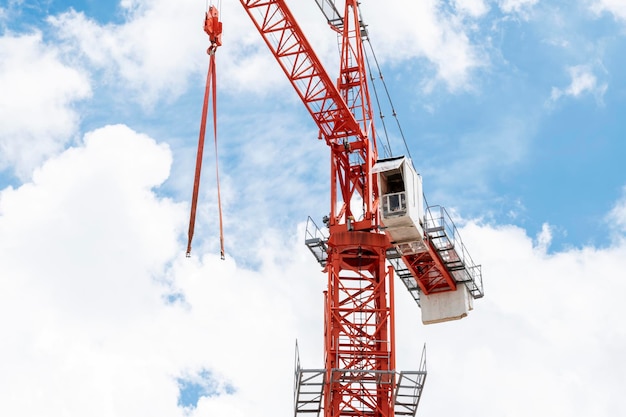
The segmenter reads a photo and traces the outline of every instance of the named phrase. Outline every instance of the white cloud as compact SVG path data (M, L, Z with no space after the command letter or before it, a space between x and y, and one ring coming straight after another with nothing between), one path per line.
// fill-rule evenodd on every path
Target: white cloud
M30 183L0 193L0 263L2 267L0 301L0 332L8 336L0 346L0 356L8 358L0 375L0 414L16 416L109 415L259 415L288 414L292 409L293 347L298 336L303 367L322 366L322 291L327 279L302 243L303 230L269 229L261 241L251 241L263 261L255 271L199 251L186 260L181 236L188 213L182 205L157 196L153 190L167 178L172 157L167 147L124 126L109 126L87 134L84 145L70 149L44 164ZM399 283L397 302L398 369L416 369L422 342L428 343L429 375L420 408L421 414L502 416L583 414L604 417L623 414L624 407L618 395L626 365L619 359L626 345L626 335L618 319L626 283L614 272L626 269L626 246L619 243L606 249L584 248L549 254L544 250L549 242L549 227L542 231L535 246L524 230L511 226L486 226L470 223L460 230L473 258L483 264L486 294L466 320L427 327L420 326L418 309ZM179 378L207 368L220 384L229 383L236 392L202 399L195 410L177 408ZM241 217L241 234L258 227L259 218ZM449 401L449 384L464 387ZM169 294L180 294L172 305L162 301ZM253 200L241 200L240 204L255 205Z
M626 233L626 188L624 188L622 197L614 206L607 216L607 221L611 227L616 229L620 232L616 235L619 237L624 233Z
M119 3L126 21L118 24L104 24L71 9L66 12L48 19L67 48L82 55L93 70L104 70L108 76L104 79L121 79L125 94L132 92L128 99L138 101L149 108L159 100L176 98L185 91L190 80L198 91L203 90L208 63L207 49L209 42L203 28L205 4L187 0L174 3L164 0L151 1L133 0ZM223 45L218 51L218 76L222 91L252 92L259 94L278 87L290 90L282 73L241 6L232 2L227 2L220 8L222 21L224 25ZM313 2L303 11L302 5L296 5L294 11L307 18L299 22L306 28L314 21L317 29L321 28L325 36L316 35L315 39L327 39L317 45L317 53L322 55L329 50L335 51L333 33L327 29L324 21Z
M40 33L19 36L7 35L0 38L0 85L0 165L0 169L10 168L21 178L29 178L33 169L45 159L61 151L77 131L79 116L75 108L77 102L92 95L88 77L81 71L66 65L61 61L58 50L52 45L45 44Z
M503 12L508 13L523 13L529 10L533 6L538 3L539 0L499 0L499 6Z
M95 70L102 69L112 76L121 78L125 88L133 92L133 98L149 108L158 100L176 98L186 90L191 77L198 91L204 87L204 78L198 74L206 74L208 59L206 52L209 42L203 30L205 3L185 0L174 3L164 0L151 1L134 0L121 2L120 7L124 13L125 21L118 24L104 24L73 10L49 18L49 22L57 29L59 37L65 42L65 46L82 54ZM223 45L218 51L218 75L223 91L251 91L263 93L278 86L288 89L283 75L241 6L228 1L220 9L220 18L224 24ZM301 22L303 27L309 26L313 14L317 21L315 27L323 29L327 41L318 45L318 54L332 49L334 37L312 3L303 12L301 4L296 6L294 11L307 18ZM315 39L325 38L318 35Z
M126 22L119 24L101 24L75 11L70 11L49 19L67 45L80 51L91 64L121 78L143 104L150 106L158 99L178 96L186 87L190 77L206 71L207 60L205 52L208 42L201 25L204 14L204 5L189 1L173 3L163 0L150 2L134 1L120 3L126 13ZM440 82L453 91L471 88L470 75L472 71L485 65L487 59L479 47L473 44L468 35L469 30L456 16L442 11L436 1L414 2L394 0L387 3L385 8L370 10L364 5L365 18L381 61L399 62L423 56L434 64L435 75L425 86L430 89ZM224 25L223 46L218 52L221 84L226 90L262 93L270 89L283 88L285 92L290 90L281 71L241 6L235 2L224 4L221 16ZM324 18L314 3L296 3L290 7L332 78L338 63L336 36L327 26ZM459 10L474 17L480 17L488 10L484 0L465 0L457 2ZM385 30L391 21L394 27L393 31Z
M57 29L59 37L65 41L65 46L83 54L89 64L97 69L103 69L108 73L122 79L125 89L130 89L143 105L152 106L157 99L177 97L186 89L189 75L198 72L201 67L205 72L208 59L205 53L208 42L202 28L204 17L204 5L186 1L174 3L162 1L144 4L137 2L125 3L127 23L119 24L101 24L72 9L57 16L49 16L49 22Z
M85 147L71 148L59 156L50 160L34 173L32 181L16 189L5 189L1 195L0 205L3 255L7 258L2 266L9 272L14 265L19 273L26 273L37 279L42 279L40 290L43 294L65 300L65 308L79 310L83 316L93 312L94 317L107 310L107 303L115 300L117 314L121 316L143 306L132 295L134 285L143 282L123 279L119 269L128 268L128 274L139 273L138 266L161 270L164 252L171 253L175 248L176 230L164 218L173 216L179 209L167 200L157 200L149 189L163 182L167 176L171 157L167 148L122 126L110 126L85 135ZM148 215L154 225L138 220Z
M416 2L405 0L388 0L383 8L367 3L361 5L362 17L368 28L368 34L380 62L396 64L424 57L433 64L434 74L424 83L426 89L431 89L440 84L453 91L471 89L471 72L488 64L487 59L480 46L473 44L468 34L472 31L457 16L441 9L439 2L432 0ZM233 48L226 53L226 71L239 78L231 87L239 90L252 88L256 90L286 86L282 72L277 67L258 33L253 29L249 18L237 3L224 13L225 30L232 31ZM295 2L289 5L299 24L332 78L337 72L339 62L337 38L328 28L324 17L313 2ZM479 17L489 9L482 0L462 0L458 5L463 14Z
M259 272L238 268L232 260L222 261L214 254L185 260L181 234L188 212L182 205L156 195L153 190L168 177L171 157L168 147L119 124L87 133L84 146L71 148L45 163L29 183L0 192L0 286L0 314L7 319L0 321L0 333L10 335L0 347L1 357L10 358L0 374L0 392L3 398L0 414L18 416L45 415L185 415L177 406L178 388L176 378L205 369L233 384L238 411L248 414L277 407L273 397L279 397L285 414L289 409L295 320L307 319L308 311L294 319L292 304L302 289L320 287L319 267L307 268L311 274L300 271L300 264L315 265L302 245L285 245L268 237L263 243L273 248ZM201 400L196 411L223 408L229 397L218 401L214 398ZM321 289L316 297L299 305L321 305ZM164 301L168 294L179 294L177 302L168 306ZM298 286L286 286L296 275L301 282ZM273 257L290 261L276 265Z
M425 337L429 345L429 359L430 371L420 413L427 414L512 415L594 415L609 416L623 413L625 408L622 402L616 399L626 366L617 359L626 345L626 331L618 324L622 293L626 287L618 272L626 267L626 248L623 244L602 250L590 247L546 254L541 241L536 247L524 230L510 226L487 227L470 224L460 230L473 258L482 264L485 286L485 298L476 302L474 310L467 319L436 327L425 327ZM465 388L456 394L455 401L446 401L443 391L452 382ZM409 310L397 313L400 321L408 321Z
M386 7L368 11L367 15L372 41L377 52L384 60L395 63L423 57L432 62L436 76L424 83L424 88L428 93L439 83L443 83L450 91L457 91L471 89L471 72L488 64L488 59L479 46L473 44L468 35L469 31L459 18L440 9L438 3L434 1L407 2L399 0L386 2ZM391 27L395 28L392 30L384 29ZM469 7L470 2L464 4Z
M456 9L462 13L470 16L476 18L480 17L484 15L489 11L489 7L487 3L483 0L455 0L454 4Z
M626 20L626 3L622 0L595 0L591 5L591 10L596 13L599 14L606 12L613 14L616 19Z
M601 102L608 85L605 83L598 83L597 78L590 67L585 65L580 65L567 68L571 78L571 84L563 90L553 86L551 93L551 100L555 101L565 96L568 96L576 98L586 93L591 93Z
M177 247L180 207L169 201L156 198L150 189L167 178L170 158L167 148L122 126L111 126L87 134L84 146L73 148L50 160L36 172L32 181L16 189L6 188L0 195L0 261L2 272L1 314L12 319L0 321L0 332L8 336L0 349L2 357L9 358L0 377L0 390L4 399L1 414L26 415L89 415L134 414L138 403L144 403L139 409L175 410L176 389L168 386L167 363L159 362L146 342L157 337L162 329L153 328L163 288L155 282ZM149 387L163 389L161 398L147 398ZM123 398L124 392L133 393L139 401Z
M552 228L548 223L543 223L541 231L537 234L536 243L536 248L545 253L546 253L549 247L552 240L553 234Z

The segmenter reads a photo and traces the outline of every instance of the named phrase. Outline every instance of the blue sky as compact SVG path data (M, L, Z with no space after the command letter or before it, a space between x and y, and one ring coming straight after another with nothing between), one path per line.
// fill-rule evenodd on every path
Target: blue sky
M217 213L212 144L207 147L193 257L184 259L187 218L207 60L207 39L202 29L206 1L14 1L0 1L0 271L0 331L3 335L0 393L0 415L52 415L270 415L291 413L294 339L298 338L303 367L321 366L323 273L302 243L306 216L320 219L328 209L328 153L313 124L237 1L221 4L225 41L217 54L221 182L226 236L226 261L219 260ZM608 0L549 1L545 0L389 0L384 4L362 1L363 16L415 166L423 176L427 203L445 205L454 215L473 258L483 266L486 295L467 319L438 326L421 326L417 308L407 294L398 293L398 364L403 370L417 367L422 344L428 344L429 375L418 415L620 415L626 411L616 388L625 384L621 353L626 346L626 335L619 321L626 254L626 174L624 168L626 123L622 115L626 100L626 3ZM337 42L313 1L289 2L332 77L337 71ZM387 106L383 108L394 154L404 153L403 144ZM450 386L463 386L456 402L449 402Z
M472 54L459 72L444 79L427 55L405 60L382 48L375 32L389 32L388 28L371 28L375 52L384 56L383 71L416 165L424 176L430 203L456 207L461 216L517 224L534 234L547 222L554 228L553 249L590 244L607 245L609 233L603 217L621 195L626 179L619 165L626 145L618 139L624 132L619 113L626 89L620 70L623 66L624 28L619 9L596 10L589 1L570 4L555 2L510 2L508 13L494 3L468 1L437 4L440 13L454 18L455 29L464 29L467 54ZM81 127L88 129L99 124L120 122L189 139L197 129L197 105L202 88L187 88L146 108L119 98L124 96L124 86L93 83L91 100L82 102ZM101 24L122 24L129 11L114 3L88 2L9 2L5 10L4 30L18 33L36 28L43 33L46 41L53 41L56 33L45 20L72 8ZM228 85L220 90L223 137L228 138L231 125L227 120L241 108L241 95L231 93ZM294 115L303 126L313 129L305 113L301 111ZM100 110L112 102L123 110L112 114ZM6 183L16 184L8 167L3 172ZM588 83L571 90L573 83L588 76ZM195 67L192 79L196 86L203 80ZM277 113L287 112L284 102L275 102ZM289 97L288 87L283 83L280 93ZM165 106L166 111L159 111L155 105ZM395 152L403 152L402 147L395 145Z

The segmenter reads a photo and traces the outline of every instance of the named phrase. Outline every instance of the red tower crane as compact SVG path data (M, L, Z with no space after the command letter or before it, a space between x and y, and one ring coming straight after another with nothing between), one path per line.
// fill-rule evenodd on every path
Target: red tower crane
M320 137L330 149L330 211L324 222L329 229L326 237L312 221L307 227L306 244L327 273L328 287L324 294L324 369L303 369L297 359L296 368L294 416L324 413L324 417L389 417L415 414L426 375L424 354L417 371L397 371L395 353L394 304L394 275L398 276L421 307L423 322L427 324L463 318L472 307L472 300L483 296L481 268L472 261L445 209L438 207L424 207L421 178L407 157L379 159L372 107L369 94L363 44L367 32L361 20L357 0L345 0L342 12L337 8L334 0L316 0L332 29L337 32L341 45L340 71L336 83L328 75L284 0L239 0L320 130Z

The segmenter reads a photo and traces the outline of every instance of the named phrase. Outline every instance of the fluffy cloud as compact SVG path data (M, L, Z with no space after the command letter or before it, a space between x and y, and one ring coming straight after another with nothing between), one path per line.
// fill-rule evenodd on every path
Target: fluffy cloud
M75 108L77 102L90 96L91 90L88 77L82 72L63 63L57 48L44 43L39 32L25 35L6 35L0 38L0 54L3 58L0 62L0 105L0 169L11 169L18 177L25 178L30 176L33 169L45 159L61 151L77 131L79 116Z
M488 64L488 59L480 47L472 43L469 30L458 17L442 10L436 1L405 2L400 0L395 0L386 3L384 8L369 11L367 16L373 43L378 53L386 61L396 63L417 58L425 58L433 64L435 76L423 84L424 89L429 92L440 82L450 90L457 91L471 88L471 72ZM479 3L462 2L458 6L476 13L481 11ZM383 30L392 26L393 30Z
M623 194L621 198L614 206L607 216L607 221L614 227L618 230L617 237L621 237L621 234L626 233L626 188L623 190Z
M73 10L49 19L58 30L60 37L85 56L89 63L119 76L138 95L144 104L152 104L158 98L177 96L185 87L190 75L206 70L206 36L201 29L204 7L190 1L182 1L173 6L171 2L164 1L148 2L133 1L120 3L127 20L121 24L101 24ZM486 59L478 47L469 39L468 30L455 15L442 11L436 1L414 2L395 0L388 2L383 9L370 10L364 5L364 17L369 26L381 60L396 62L423 57L433 63L435 75L425 86L431 90L439 82L453 90L469 88L471 71L484 65ZM240 5L229 3L223 6L224 44L219 53L223 84L227 90L253 90L258 93L277 88L287 88L283 75ZM335 74L337 41L333 32L328 29L322 15L312 2L308 4L294 3L292 11L330 73ZM457 5L462 14L478 17L486 13L487 7L483 1L459 1ZM391 31L375 29L388 27L392 21L395 29Z
M181 237L187 214L185 208L153 191L168 177L171 160L169 148L124 126L109 126L86 134L84 145L70 149L44 164L31 181L16 189L4 189L0 195L0 262L2 266L0 302L0 332L9 336L0 347L0 353L6 360L0 379L2 415L173 415L270 415L291 412L294 340L298 337L303 367L322 366L322 293L326 277L302 243L303 229L269 231L257 246L262 263L253 270L200 251L186 260ZM515 226L487 226L469 222L460 231L473 257L483 265L486 294L466 320L424 327L419 322L419 310L400 283L397 287L398 369L417 369L422 344L427 341L429 374L419 413L487 415L571 415L582 410L586 415L609 416L624 412L618 392L625 369L619 358L626 345L626 335L616 317L626 285L615 272L626 268L626 247L621 242L605 249L584 248L549 254L550 226L534 238ZM179 407L181 380L197 381L200 374L206 389L195 407ZM242 230L257 228L258 219L242 217ZM450 384L462 387L449 402ZM623 217L620 202L612 215Z
M121 318L144 307L132 294L149 283L150 276L145 274L144 269L155 273L163 269L163 263L176 247L177 229L170 219L181 209L169 201L156 198L150 189L164 181L169 172L170 155L167 148L122 126L109 126L86 135L84 146L69 149L59 156L48 161L33 176L33 180L16 189L8 188L1 193L0 208L4 278L18 283L22 275L38 281L38 296L60 300L68 313L98 318L101 312L109 311L108 303L113 303L117 315ZM136 275L136 279L127 279Z
M620 309L622 293L626 287L618 272L625 268L626 245L621 244L602 250L590 247L554 253L546 253L549 230L547 225L536 239L537 244L520 228L509 226L490 227L469 224L460 231L474 258L482 263L486 296L475 303L475 309L467 319L438 326L427 326L421 333L428 343L429 378L420 412L425 414L514 415L574 415L578 414L607 416L624 413L624 405L616 398L626 367L618 358L621 350L626 347L626 334L615 313ZM403 327L411 313L404 297L399 304L408 310L399 312L397 330ZM464 387L455 396L455 402L447 401L443 392L452 385ZM407 347L400 348L407 355ZM408 339L416 342L414 335Z
M474 43L470 36L472 30L456 15L442 9L439 2L432 0L416 2L404 0L388 0L382 8L377 4L362 3L361 9L363 21L367 24L369 36L381 63L400 64L423 58L432 63L432 72L422 86L429 92L439 84L452 91L471 89L471 72L486 65L488 60L481 46ZM266 88L284 84L283 76L275 65L267 60L271 58L255 29L251 29L249 18L243 14L240 5L236 4L224 15L233 17L227 24L235 26L236 34L231 35L236 45L227 57L229 72L238 76L245 84L234 84L232 88ZM337 73L337 39L333 32L328 29L324 18L313 2L294 2L289 5L298 22L331 76ZM480 0L464 1L456 2L459 13L464 16L481 17L489 8Z
M131 90L145 106L152 106L158 99L178 97L186 87L189 76L202 68L206 71L206 36L202 30L204 17L204 5L188 1L175 3L160 1L147 4L140 2L121 2L121 8L127 21L121 24L102 24L76 11L70 10L57 16L51 16L48 21L56 28L58 37L65 42L65 47L81 54L93 69L102 70L122 80L124 87Z
M591 9L596 13L600 14L606 12L613 14L616 19L626 20L626 3L620 0L595 0L591 5Z
M273 401L258 384L262 374L264 387L281 397L285 414L289 408L295 321L292 303L304 288L316 286L316 279L304 279L300 264L315 264L300 244L279 249L281 242L267 240L263 243L288 255L289 262L277 266L271 261L256 272L237 267L233 260L221 261L215 254L185 259L181 233L188 213L183 206L153 192L168 177L171 158L169 148L120 124L103 128L85 135L84 145L69 149L44 164L29 182L16 189L6 188L0 194L0 262L2 266L0 302L0 333L10 335L0 347L0 354L7 359L0 376L0 391L5 399L0 406L0 415L123 415L148 413L154 415L201 415L204 410L223 410L234 400L240 413L247 415L261 409L271 410ZM215 381L208 385L233 387L199 399L197 410L179 407L179 381L207 370ZM295 288L284 284L296 276L302 281ZM305 301L300 306L321 304L321 289L317 300ZM319 268L313 267L310 275L319 276Z
M585 65L580 65L578 66L573 66L568 68L568 72L571 78L571 82L570 85L563 89L553 87L551 93L551 100L555 101L565 96L568 96L576 98L586 93L592 93L600 102L608 86L606 83L599 83L595 75L590 67Z
M525 11L529 9L533 6L538 3L539 0L499 0L499 6L503 12L508 13L520 13Z
M489 10L489 6L482 0L455 0L455 7L461 12L475 18L480 17L487 13Z
M162 286L155 284L165 265L175 251L180 207L167 200L159 199L149 190L167 178L170 158L167 148L122 126L111 126L91 133L85 137L85 146L72 148L45 163L33 176L33 180L16 189L4 189L0 195L0 255L2 291L1 314L12 319L0 321L1 332L9 337L0 349L2 356L9 358L0 377L0 388L4 397L2 414L24 415L45 414L91 415L126 414L136 411L134 401L119 396L124 392L132 392L147 401L148 386L165 386L165 395L175 399L177 393L175 387L169 387L162 367L141 338L158 336L159 331L151 322L161 303ZM172 410L175 406L154 397L154 406Z

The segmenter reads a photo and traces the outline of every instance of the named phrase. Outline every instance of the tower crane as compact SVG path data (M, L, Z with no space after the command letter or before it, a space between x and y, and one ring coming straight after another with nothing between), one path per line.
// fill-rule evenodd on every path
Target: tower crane
M446 210L439 206L425 207L421 179L408 156L379 158L363 45L367 32L361 18L357 0L344 0L341 10L334 0L315 0L325 16L331 29L337 33L341 46L339 74L335 81L329 76L284 0L239 0L243 7L319 129L319 136L330 149L330 210L324 221L328 231L327 237L309 218L305 242L327 274L328 285L324 295L324 367L320 369L302 368L297 357L294 393L294 417L323 413L324 417L386 417L415 415L426 376L424 352L418 371L397 371L395 353L394 276L398 276L422 310L422 321L427 324L464 318L472 308L473 300L484 296L481 267L473 262Z

